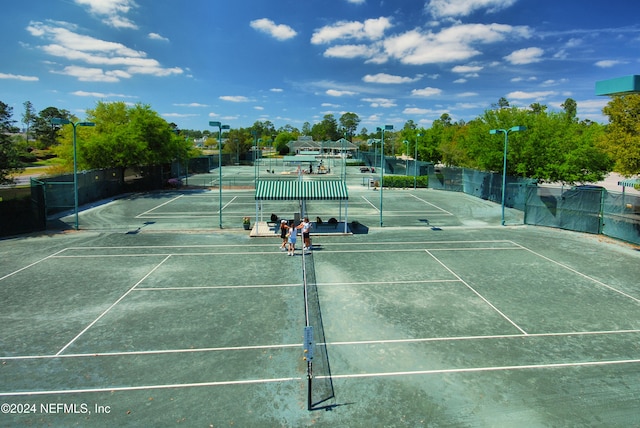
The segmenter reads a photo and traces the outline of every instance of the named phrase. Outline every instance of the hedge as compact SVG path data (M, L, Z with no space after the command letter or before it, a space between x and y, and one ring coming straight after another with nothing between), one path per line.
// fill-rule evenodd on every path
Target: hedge
M411 176L389 175L384 175L384 187L395 188L414 188L414 177L415 179L416 187L421 188L428 188L428 176L416 176L418 177Z

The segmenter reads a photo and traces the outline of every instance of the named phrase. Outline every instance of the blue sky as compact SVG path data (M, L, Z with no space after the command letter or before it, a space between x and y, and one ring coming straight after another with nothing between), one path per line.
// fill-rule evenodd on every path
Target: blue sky
M625 0L238 0L35 0L5 2L0 20L0 100L14 108L14 119L20 121L25 100L32 102L36 112L50 106L68 110L80 118L99 101L149 104L157 113L184 129L207 129L209 120L217 120L234 127L249 127L256 121L270 120L277 128L289 124L300 129L304 122L317 123L327 114L356 113L368 130L389 123L399 128L409 119L426 128L445 112L455 120L472 120L505 96L513 106L526 106L538 102L556 111L568 96L577 101L579 118L605 122L601 109L609 99L595 96L595 81L640 73L640 2Z

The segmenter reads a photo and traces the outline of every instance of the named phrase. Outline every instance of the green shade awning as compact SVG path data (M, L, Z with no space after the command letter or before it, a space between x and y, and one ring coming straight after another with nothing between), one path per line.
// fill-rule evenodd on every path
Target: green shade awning
M620 95L638 93L640 92L640 75L630 75L596 82L596 95L602 96L603 95Z
M348 200L348 194L346 184L340 180L322 180L310 181L288 180L259 180L256 184L256 189L255 200Z
M284 162L299 163L308 163L317 162L319 161L316 157L315 155L296 155L294 156L284 156Z

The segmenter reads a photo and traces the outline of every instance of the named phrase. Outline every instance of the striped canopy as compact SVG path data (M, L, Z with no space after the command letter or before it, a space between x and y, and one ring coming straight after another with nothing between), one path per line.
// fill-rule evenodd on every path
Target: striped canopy
M259 180L256 184L256 191L255 200L348 200L348 195L347 188L344 182L340 180L317 180L313 181L285 180Z

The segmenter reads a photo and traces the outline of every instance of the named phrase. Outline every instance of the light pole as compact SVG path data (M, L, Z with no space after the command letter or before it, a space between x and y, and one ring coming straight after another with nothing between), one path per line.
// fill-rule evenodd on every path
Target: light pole
M526 130L526 126L515 126L508 129L491 129L489 134L494 134L503 133L504 135L503 169L502 189L501 208L501 225L504 226L505 224L505 205L506 183L507 152L508 144L508 136L510 132L517 132Z
M78 230L79 228L78 211L78 191L77 168L77 157L76 134L76 126L84 126L91 127L96 125L92 122L73 122L67 119L59 118L51 118L51 124L58 125L71 124L73 128L73 174L74 196L74 205L75 225L75 229Z
M406 144L405 161L405 170L406 174L404 175L408 175L408 155L410 142L409 140L405 140L402 142Z
M381 157L380 180L380 227L383 227L383 185L385 164L384 147L384 133L389 130L393 130L393 125L386 125L383 127L378 127L377 130L381 132Z
M422 133L418 133L416 137L415 145L414 150L414 190L416 190L417 186L417 160L418 162L417 153L418 137L420 137L424 135Z
M219 181L219 228L222 229L223 228L222 223L222 169L221 171L222 164L221 160L222 154L222 130L225 129L227 130L230 129L229 125L223 125L218 121L210 121L209 126L218 128L218 159Z
M258 139L258 134L255 130L250 132L253 135L254 139L252 150L252 155L254 167L254 183L257 179L259 174L258 159L257 153Z

